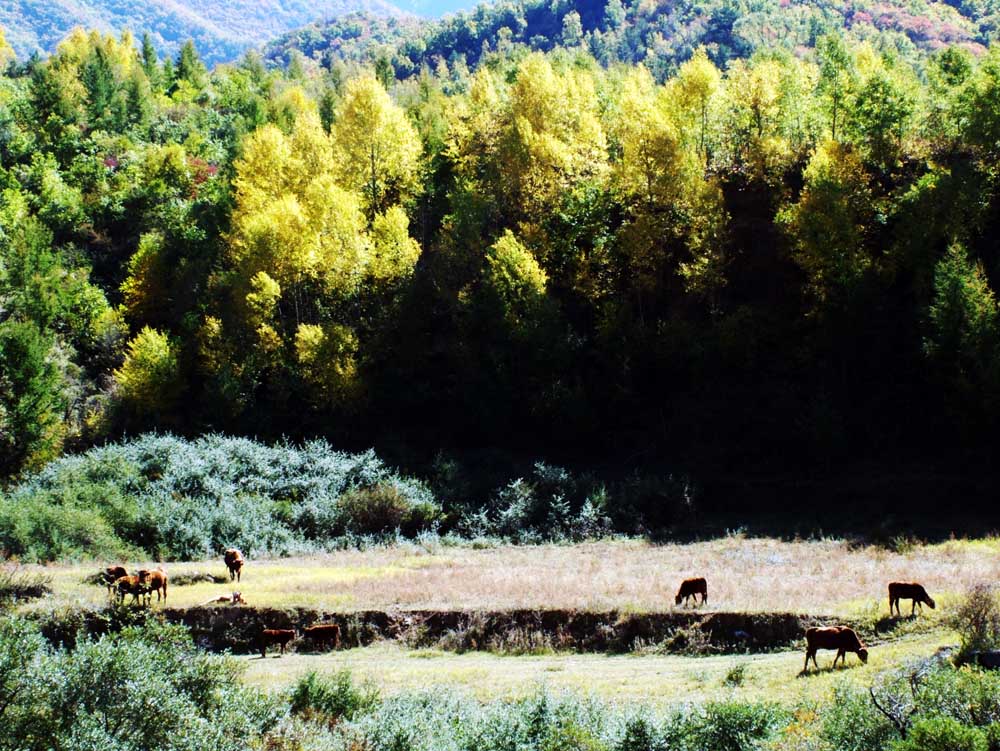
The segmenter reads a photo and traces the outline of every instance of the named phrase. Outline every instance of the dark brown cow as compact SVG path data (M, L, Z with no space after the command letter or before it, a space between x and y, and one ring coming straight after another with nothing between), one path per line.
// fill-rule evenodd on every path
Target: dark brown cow
M261 633L259 640L259 644L262 658L266 657L266 650L268 646L276 645L280 645L282 656L284 653L285 647L291 640L295 638L295 631L291 629L264 629Z
M119 565L105 568L102 577L107 587L109 597L113 594L114 590L115 582L119 579L128 575L128 573L125 567Z
M693 599L696 606L699 605L697 595L701 595L701 604L707 603L707 580L703 577L697 578L690 578L683 581L675 597L675 604L680 605L683 601L686 605L689 598Z
M919 604L922 613L922 604L927 604L931 609L935 609L935 602L928 594L923 586L916 582L899 582L895 581L888 584L890 611L891 616L894 606L897 615L901 615L899 605L900 599L911 599L911 616L915 615L915 610Z
M161 590L164 603L167 597L168 576L161 568L156 570L139 570L138 577L143 588L146 599L147 605L151 603L151 593L156 590L158 603L161 599Z
M233 580L240 581L241 571L245 561L241 552L236 549L227 549L224 553L224 561L228 569L231 581Z
M131 594L133 597L133 602L139 604L139 597L144 594L145 589L138 575L127 575L116 580L113 586L116 593L119 603L124 603L125 594Z
M835 626L833 627L810 627L806 632L807 651L803 672L807 671L810 657L817 669L816 654L819 649L836 649L837 653L832 666L836 667L837 661L841 658L846 666L846 652L857 653L863 664L867 662L868 650L851 628L843 626Z
M303 634L305 638L318 645L325 646L332 643L333 648L338 649L340 642L340 626L336 624L317 624L303 629Z

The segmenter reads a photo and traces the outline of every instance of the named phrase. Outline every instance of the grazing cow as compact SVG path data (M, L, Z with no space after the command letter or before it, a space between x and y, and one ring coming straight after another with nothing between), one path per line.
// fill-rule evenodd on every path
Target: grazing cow
M324 646L331 643L334 649L338 648L340 643L340 627L336 624L317 624L303 629L303 636L312 642L319 645Z
M158 603L160 600L162 590L162 597L164 604L167 597L167 592L168 578L166 573L161 569L151 571L147 570L141 570L137 573L144 590L146 596L147 604L151 604L151 593L156 590Z
M105 568L102 577L107 587L109 597L113 595L115 582L119 579L128 575L128 573L125 567L119 565Z
M686 579L682 582L675 598L675 604L680 605L683 601L686 605L689 598L693 599L696 606L699 605L697 595L701 595L701 604L707 603L707 583L704 577Z
M915 615L915 610L919 604L922 613L922 604L927 604L931 609L935 609L935 602L928 594L923 586L916 582L901 582L895 581L888 584L890 608L890 615L892 615L894 606L897 615L901 615L899 605L900 599L911 599L911 616Z
M259 644L262 658L266 657L266 650L268 646L276 645L280 645L281 653L283 655L288 642L295 638L295 631L291 629L264 629L261 633Z
M225 595L214 598L202 603L202 606L206 606L212 604L246 604L245 600L242 596L241 592L235 591L230 595Z
M224 561L228 569L231 581L233 580L240 581L241 571L245 561L242 554L239 550L230 548L224 552Z
M836 667L838 659L842 659L846 666L846 652L855 652L863 663L867 662L868 650L851 628L843 626L835 626L833 627L810 627L806 632L807 651L803 672L807 671L810 657L817 669L816 654L819 649L836 649L837 653L832 666Z
M113 586L120 604L124 603L125 594L131 594L133 597L133 602L139 605L139 597L145 593L145 588L138 575L127 575L117 579Z

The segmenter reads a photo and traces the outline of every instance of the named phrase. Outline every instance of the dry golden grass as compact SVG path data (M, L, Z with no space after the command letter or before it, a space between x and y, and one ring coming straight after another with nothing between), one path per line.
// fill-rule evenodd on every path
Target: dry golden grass
M395 643L383 643L371 647L314 655L287 654L281 657L240 657L246 668L245 681L272 690L286 689L311 669L323 673L349 669L356 679L370 681L387 694L446 686L466 691L483 700L527 695L543 685L555 690L566 689L611 700L658 705L714 700L735 696L746 701L774 701L790 705L827 698L840 680L870 684L873 676L908 659L931 656L938 647L955 641L953 634L940 630L872 648L868 663L864 666L851 654L846 668L830 669L834 652L819 653L820 670L800 676L805 653L799 650L755 655L698 657L579 654L557 654L537 656L501 656L480 652L458 654L429 650L408 650ZM727 684L726 675L736 665L745 666L742 685Z
M481 550L462 548L405 546L281 560L248 560L240 585L206 583L169 589L169 603L175 606L191 606L238 588L251 606L302 606L344 611L368 609L480 609L537 608L615 609L634 611L659 611L674 608L673 597L680 579L699 574L709 578L709 609L733 611L790 611L819 614L888 613L886 583L893 579L922 581L934 597L944 603L976 582L1000 580L1000 540L952 541L896 553L873 547L854 548L844 541L785 541L734 536L701 543L655 545L639 541L614 541L574 545L510 546ZM46 566L56 594L32 606L99 604L106 598L102 587L82 584L83 577L101 568L99 564ZM222 559L216 561L166 564L167 573L202 571L225 575Z

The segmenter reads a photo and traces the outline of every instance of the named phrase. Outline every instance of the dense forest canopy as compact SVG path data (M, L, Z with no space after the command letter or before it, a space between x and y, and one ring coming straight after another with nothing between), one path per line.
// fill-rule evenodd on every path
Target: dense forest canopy
M836 32L852 43L863 43L913 62L925 55L954 45L980 55L1000 31L1000 7L995 0L972 2L837 0L681 0L672 3L649 0L500 0L439 20L381 18L361 12L320 21L285 35L267 47L266 58L287 62L295 51L315 60L375 60L403 77L417 73L424 64L433 68L439 60L472 66L492 51L508 52L517 44L538 51L581 46L605 66L615 62L644 63L659 83L665 80L701 46L715 64L725 67L733 59L750 57L757 51L783 50L800 56L809 52L825 34Z
M569 35L547 53L514 43L490 49L471 66L459 55L398 79L385 64L293 57L286 71L269 69L255 56L208 71L192 45L162 59L152 41L76 31L48 59L17 59L0 43L0 473L11 478L70 450L152 428L192 434L210 430L272 438L324 437L344 447L370 446L423 456L456 447L490 447L576 460L660 461L740 473L808 466L831 472L851 461L920 462L986 455L1000 409L997 156L1000 149L1000 52L955 45L911 56L832 33L794 55L778 44L717 65L712 49L698 47L662 80L654 64L599 61L579 36Z

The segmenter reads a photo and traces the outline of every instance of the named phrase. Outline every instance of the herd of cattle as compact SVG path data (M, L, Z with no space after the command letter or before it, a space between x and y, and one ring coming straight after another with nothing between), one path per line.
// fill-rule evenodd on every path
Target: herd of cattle
M122 565L105 568L103 577L108 589L109 597L114 596L122 604L126 595L132 595L134 604L150 605L153 591L157 593L157 601L166 601L168 577L162 567L154 570L141 569L134 575L130 575ZM833 666L839 661L846 663L846 653L856 653L863 664L867 662L868 650L852 628L845 626L813 627L806 630L806 656L803 672L807 671L810 658L817 669L816 654L819 649L837 650ZM911 600L911 616L926 603L933 610L936 604L921 584L914 582L894 582L888 584L890 614L901 615L899 604L901 600ZM703 577L684 579L675 597L675 605L692 603L695 607L708 603L707 580ZM336 624L318 624L301 629L301 636L319 646L337 648L340 643L340 627ZM278 646L282 655L288 643L299 635L295 629L265 629L261 631L257 644L264 658L268 647ZM241 552L235 549L226 549L223 558L231 580L239 583L245 560ZM211 599L203 604L246 604L240 592Z

